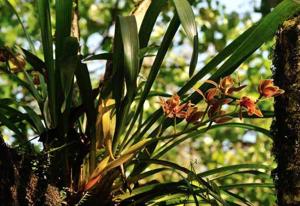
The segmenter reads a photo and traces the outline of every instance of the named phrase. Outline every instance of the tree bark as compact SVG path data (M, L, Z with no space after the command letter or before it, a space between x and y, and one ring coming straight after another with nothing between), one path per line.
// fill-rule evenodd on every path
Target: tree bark
M0 134L0 206L25 206L30 205L35 206L39 205L52 206L56 206L60 205L61 199L59 189L47 183L47 181L40 175L36 174L32 169L33 165L30 163L33 159L29 156L24 155L24 156L19 155L15 150L8 147L5 143L3 139Z
M285 93L275 98L275 107L274 105L275 117L271 129L273 136L274 145L273 146L273 153L277 162L277 167L273 172L273 176L275 184L277 196L277 202L279 206L300 206L300 16L296 16L284 22L284 23L277 33L276 44L273 62L274 66L273 73L275 86L276 85L285 90Z

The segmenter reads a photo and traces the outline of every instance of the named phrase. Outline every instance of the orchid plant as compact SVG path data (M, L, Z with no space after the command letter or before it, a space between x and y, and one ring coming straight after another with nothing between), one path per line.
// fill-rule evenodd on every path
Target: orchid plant
M42 45L41 58L36 54L33 45L32 50L21 48L15 53L11 48L3 47L0 51L1 70L29 92L36 108L28 107L26 99L9 101L1 98L0 121L30 148L32 144L28 136L28 128L19 126L26 122L44 147L35 157L29 152L21 155L28 155L39 167L35 178L42 182L42 186L55 188L65 194L59 204L78 205L172 205L192 204L199 205L237 205L241 204L252 205L239 195L236 189L250 187L248 183L222 185L217 181L222 178L229 178L233 175L242 175L247 173L266 174L270 168L259 163L231 165L200 172L182 166L175 161L169 161L161 157L187 139L194 140L209 129L221 127L233 118L235 111L229 113L223 106L228 105L237 108L240 119L250 116L264 116L258 106L259 101L283 94L283 90L273 84L273 80L269 79L261 81L258 87L259 98L255 100L249 96L236 97L237 93L247 86L240 85L230 76L250 55L273 37L279 25L286 19L300 11L300 5L294 0L284 0L266 16L234 40L202 68L197 68L199 39L197 25L190 0L160 0L148 1L140 28L134 15L116 17L114 40L111 51L106 53L83 56L80 52L79 39L71 34L71 30L74 26L72 19L73 13L73 0L55 0L55 12L49 2L44 0L36 0ZM161 108L148 115L144 112L144 104L150 96L150 92L162 66L180 24L194 48L189 67L189 78L179 90L169 99L160 98ZM145 82L140 83L140 76L144 68L143 61L146 56L145 51L151 50L150 37L160 13L164 11L167 2L171 2L173 17L168 26L155 55ZM107 60L104 78L93 87L86 62L96 60ZM148 180L158 174L168 174L176 172L179 178L162 182ZM187 127L175 134L168 133L168 129L172 124L183 120L187 122ZM274 183L268 182L252 183L250 186L272 188ZM245 125L249 128L269 135L267 130L253 125ZM55 14L55 39L52 35L52 18ZM211 76L201 86L196 88L197 82L202 81L207 75ZM18 14L7 0L8 7L15 13L24 29ZM29 43L33 42L24 28ZM246 127L243 123L232 126ZM13 163L17 171L23 168L17 168L18 164ZM155 169L149 165L156 165ZM192 94L187 93L193 89Z

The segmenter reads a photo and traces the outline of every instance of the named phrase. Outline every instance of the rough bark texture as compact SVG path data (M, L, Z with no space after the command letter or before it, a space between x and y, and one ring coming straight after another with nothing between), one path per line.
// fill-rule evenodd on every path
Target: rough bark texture
M2 137L0 135L0 203L1 206L25 206L29 205L36 206L42 205L49 206L59 206L61 201L59 190L55 187L47 183L42 174L38 174L32 170L32 159L28 156L23 156L19 155L16 151L8 147L5 143Z
M273 176L276 187L278 202L279 206L300 206L300 15L289 20L287 20L279 30L277 35L275 52L274 57L274 83L286 91L284 94L275 98L275 117L272 126L272 131L274 140L273 153L278 164L277 168L273 172Z

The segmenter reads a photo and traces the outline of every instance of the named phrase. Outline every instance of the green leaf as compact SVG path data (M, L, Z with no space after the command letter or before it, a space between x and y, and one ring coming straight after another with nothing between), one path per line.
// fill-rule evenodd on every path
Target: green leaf
M112 60L113 54L111 53L100 53L102 54L97 54L86 57L88 58L83 59L84 62L88 61L99 60Z
M45 62L47 70L48 76L48 85L49 109L51 120L52 127L55 127L57 124L58 113L57 98L56 83L57 85L56 77L56 73L54 61L53 56L54 55L53 50L53 45L51 25L50 10L50 8L49 1L41 0L37 0L38 17L41 31L42 39L42 43L44 55Z
M182 25L187 35L191 42L195 41L194 40L194 38L197 34L197 28L193 11L188 1L186 0L173 0L176 10Z
M144 48L148 46L148 43L155 24L157 18L163 7L166 5L167 1L163 0L156 0L154 1L152 0L150 5L143 19L139 32L139 40L141 48Z
M187 0L173 0L175 7L181 23L187 35L187 36L193 44L193 51L192 58L190 64L190 68L189 73L190 77L192 76L195 70L197 64L198 58L198 39L197 28L194 13L191 6Z
M121 34L123 43L124 54L125 70L124 70L127 89L127 93L131 96L135 94L137 86L137 79L139 68L139 43L137 27L136 21L134 16L129 16L125 17L119 17Z
M73 37L65 37L63 42L64 44L63 46L62 57L60 57L64 60L56 64L59 65L60 73L61 86L63 91L64 97L64 101L61 109L63 113L65 111L65 107L70 107L70 105L66 106L68 102L71 103L71 98L73 97L69 95L73 86L74 80L74 74L76 69L79 65L80 61L78 56L77 55L77 54L79 50L79 44L77 38Z
M23 48L22 49L22 50L25 56L26 61L31 65L33 69L41 73L41 74L45 75L45 72L42 70L45 69L45 63L39 58L27 50Z
M200 184L204 186L214 198L224 205L227 205L219 194L216 193L213 187L200 176L195 175L193 171L188 170L188 169L177 164L172 162L163 160L153 159L141 160L141 159L138 161L143 162L144 162L152 164L157 164L169 167L175 170L177 170L185 173L188 175L194 176L193 178L197 180ZM192 190L191 186L188 181L187 183L186 181L188 188L189 186L189 191ZM182 180L182 182L185 181L187 180Z
M241 43L245 41L256 27L256 24L248 29L239 36L232 42L219 53L210 61L198 72L179 90L177 94L180 96L184 95L187 92L200 80L204 77L214 69L229 56L241 45Z
M272 169L268 166L260 164L236 164L238 165L234 165L226 166L214 169L209 170L205 172L200 173L196 174L201 177L207 177L212 175L221 174L219 173L229 172L238 171L242 169L255 169L257 170L260 169L268 170Z
M241 201L246 205L248 206L252 206L254 205L250 203L252 202L250 202L246 199L237 194L234 193L226 190L224 190L224 192L233 197Z
M158 158L160 157L170 150L184 141L188 139L193 139L197 138L203 134L203 133L207 132L207 128L203 128L191 133L190 133L183 137L179 139L175 139L174 137L174 143L173 141L170 145L163 147L165 148L158 148L161 150L156 154L154 156L154 158ZM236 123L232 122L234 123L229 123L212 125L209 129L209 130L216 129L224 127L235 127L244 129L253 130L261 133L269 137L271 137L271 135L269 131L263 128L257 127L258 126L242 123Z
M71 0L57 0L55 1L56 17L56 45L55 43L56 49L56 58L58 61L62 61L64 59L62 59L64 55L64 49L65 39L70 36L71 29L72 15L72 5L73 1Z
M126 180L130 183L135 183L139 180L141 180L156 174L159 173L163 172L164 171L169 170L169 168L157 168L159 169L155 169L142 173L132 177L130 177Z
M210 129L215 129L225 127L233 127L246 129L251 130L262 133L263 134L271 138L272 138L271 133L270 135L270 131L260 127L254 125L243 123L232 122L232 123L217 124L212 126Z
M112 147L115 152L119 140L119 136L123 127L125 117L123 113L125 108L123 105L124 100L123 99L125 82L124 71L124 52L121 32L121 28L120 21L116 21L116 25L114 37L113 53L113 57L112 66L108 65L106 69L106 73L110 73L112 69L112 74L110 78L107 82L108 85L104 85L103 91L101 92L102 98L106 98L110 93L111 88L112 90L112 95L115 100L116 116L116 124ZM105 92L104 96L103 92Z
M159 47L160 46L155 45L151 45L140 49L139 53L139 57L142 58L151 56L155 56L154 52L155 53L156 53Z
M36 53L36 52L32 39L31 39L29 34L28 34L24 25L19 15L18 14L18 13L12 5L8 0L5 0L5 2L9 8L16 16L20 24L25 35L27 39L29 44L32 51L32 52Z
M90 171L93 171L95 167L96 159L96 143L95 126L96 116L97 112L95 106L93 95L93 91L90 78L88 69L86 64L82 63L79 62L79 66L76 68L75 73L76 78L77 82L80 92L80 94L84 109L86 113L87 117L87 127L86 132L90 138L91 143L90 144Z
M1 113L0 114L0 122L3 126L4 125L15 133L18 137L23 138L24 138L24 136L20 130L16 127L14 123L9 120L6 116Z
M67 58L60 64L61 67L60 72L61 84L64 96L64 101L62 105L61 110L62 113L66 110L68 99L71 98L70 93L72 89L74 81L74 76L76 68L78 67L80 63L78 57L76 56L72 56Z
M107 99L112 91L112 95L116 102L116 107L117 113L120 109L121 101L123 97L125 83L124 72L124 57L123 44L121 34L120 25L120 21L116 21L115 31L114 36L113 46L112 61L107 62L105 74L106 82L104 82L103 88L101 91L101 95L103 99Z
M137 200L137 199L147 195L148 199L152 199L152 200L156 197L162 196L168 194L168 195L173 194L186 194L188 193L187 189L182 186L185 186L185 183L181 182L179 183L172 183L156 184L144 185L146 186L139 187L135 189L129 194L130 193L126 193L116 196L115 199L116 201L129 200L128 202L131 200Z
M266 173L268 172L263 172L256 170L242 170L244 171L239 171L223 174L217 176L212 178L211 180L215 181L216 180L221 180L229 177L233 175L239 175L244 176L242 175L249 174L257 176L255 177L257 178L271 180L270 174ZM247 178L246 176L245 178Z
M164 58L168 50L169 46L170 46L175 35L179 27L180 23L177 15L175 15L173 19L172 19L164 36L162 42L158 51L155 59L153 63L144 88L143 92L141 93L140 100L138 104L137 108L134 114L133 119L127 132L127 136L129 134L133 127L139 115L143 108L144 103L147 98L153 84L158 74Z
M96 117L96 111L93 95L93 91L88 69L86 64L82 63L78 63L80 64L79 67L76 68L75 73L76 79L80 92L81 99L84 107L87 114L88 124L92 125L93 124L94 124Z
M1 99L0 100L0 106L8 106L6 105L16 104L17 103L15 99L9 98L3 98Z
M191 191L186 180L182 180L178 182L162 183L160 183L147 185L136 188L130 193L126 193L119 195L114 198L115 201L120 202L122 206L122 201L130 202L134 202L135 204L142 203L148 203L148 200L149 201L153 202L156 198L165 197L168 195L182 194L186 196L187 196L191 195ZM199 196L204 197L202 194L207 194L207 189L199 188L194 185L189 185L193 187L193 189L198 189L193 192ZM224 205L228 206L229 205L225 202L220 199L218 201L223 205ZM216 195L212 193L211 193L210 194L215 198L219 198L214 196ZM203 200L210 203L209 199L205 199ZM203 201L199 201L200 204Z
M191 172L190 170L186 168L172 162L163 160L155 159L139 159L139 162L145 162L151 164L156 164L169 167L175 170L177 170L183 172L187 174L190 174Z
M22 121L25 120L29 122L31 125L31 122L28 116L28 115L22 113L16 109L7 105L1 104L0 111L1 113L7 117L10 121L15 123L16 122Z
M273 118L274 116L274 112L272 111L261 110L261 111L263 115L263 117L251 116L247 114L249 113L245 112L242 112L242 117L245 118L253 119L262 118ZM232 115L232 117L239 118L240 113L239 115L239 113L236 113Z
M122 155L135 153L140 152L138 151L142 149L152 140L150 139L146 139L142 140L139 142L133 145L129 148L120 154L122 154Z
M186 194L185 196L181 198L177 198L173 196L172 197L171 195L169 200L165 200L157 202L158 205L169 206L187 205L193 205L195 204L195 200L187 200L186 198ZM208 203L208 201L198 201L199 203L204 205Z
M117 29L120 28L120 31L123 43L122 46L117 44L118 46L123 48L124 53L115 54L121 57L124 55L124 68L124 73L126 85L126 96L122 102L120 101L120 97L122 97L122 91L114 92L116 100L116 111L117 115L116 124L116 128L113 140L113 148L115 152L117 143L118 144L120 135L123 131L125 127L126 122L125 121L130 119L128 116L130 108L135 96L137 91L137 79L139 71L139 43L137 27L136 20L134 16L130 16L126 17L118 17L119 23L116 29L116 35L120 35ZM115 78L118 78L122 79L122 71L116 71L115 69L121 69L114 67L114 74ZM117 43L120 38L121 37L115 36ZM115 88L115 90L120 90L120 88ZM122 84L122 81L119 81L119 84Z
M35 87L30 76L29 76L25 70L23 70L23 72L27 81L25 81L19 78L16 74L10 73L8 73L10 78L17 82L23 87L26 88L37 101L39 104L43 102L43 99L38 92L38 91Z
M194 73L195 69L197 65L198 59L198 35L196 35L195 37L194 35L193 47L193 51L191 60L190 65L189 72L189 76L192 77Z
M37 131L37 132L39 135L43 133L45 130L44 126L41 119L39 115L37 115L35 111L31 108L27 106L23 106L23 107L26 111L28 115L28 117L32 120L33 124Z
M240 184L236 184L226 185L222 185L221 184L220 189L225 190L235 189L250 188L274 188L274 184L272 183L244 183Z
M121 155L118 159L114 160L107 165L107 167L105 167L104 171L107 172L114 168L115 168L124 164L135 156L134 155L133 153L126 153L128 154Z

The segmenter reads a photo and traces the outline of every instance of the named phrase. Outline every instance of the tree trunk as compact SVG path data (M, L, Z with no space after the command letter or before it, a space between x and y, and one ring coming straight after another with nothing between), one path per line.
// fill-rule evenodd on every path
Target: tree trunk
M273 172L273 176L276 188L278 205L281 206L300 206L300 16L297 16L285 21L283 25L279 30L277 35L275 51L273 63L274 67L273 73L275 86L276 85L285 90L285 93L275 98L275 104L274 109L275 113L275 117L271 128L274 142L273 149L273 153L277 162L277 167Z
M59 190L55 187L47 183L43 176L35 173L32 169L32 158L28 155L21 156L14 150L8 147L5 143L3 139L0 134L0 206L25 206L29 205L36 206L40 205L51 206L56 206L60 205L61 200Z

